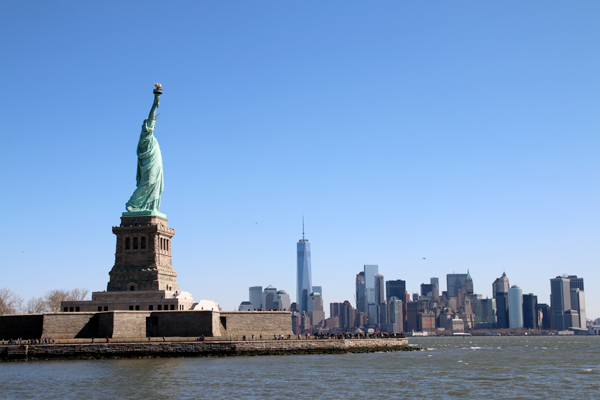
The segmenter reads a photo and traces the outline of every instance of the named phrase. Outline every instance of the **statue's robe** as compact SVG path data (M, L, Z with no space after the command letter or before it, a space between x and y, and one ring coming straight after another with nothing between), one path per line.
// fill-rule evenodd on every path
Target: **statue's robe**
M126 205L128 211L154 211L159 212L160 206L161 196L164 186L162 156L158 142L153 134L155 124L155 120L145 119L137 148L138 161L136 179L136 189L129 200Z

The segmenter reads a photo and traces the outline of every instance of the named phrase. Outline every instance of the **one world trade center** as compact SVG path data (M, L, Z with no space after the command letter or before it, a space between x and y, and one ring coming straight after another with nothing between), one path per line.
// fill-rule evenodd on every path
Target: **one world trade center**
M312 291L311 264L311 250L309 241L304 238L304 224L303 222L303 237L297 244L297 304L298 312L301 314L308 311L308 306L309 296Z

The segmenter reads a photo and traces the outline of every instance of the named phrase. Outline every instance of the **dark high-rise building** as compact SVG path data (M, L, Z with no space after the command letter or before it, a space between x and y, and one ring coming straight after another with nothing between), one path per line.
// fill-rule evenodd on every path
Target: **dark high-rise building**
M421 296L424 296L433 297L433 284L421 284L420 287Z
M390 301L391 297L396 297L400 300L405 300L406 284L405 280L390 280L386 282L386 301Z
M509 281L505 273L503 272L502 276L494 281L492 285L493 287L493 296L496 301L496 306L497 328L502 329L509 328L509 318L508 299Z
M458 297L458 289L465 289L465 285L468 274L459 274L453 273L455 274L447 274L447 287L448 297Z
M343 303L339 303L333 302L335 303L330 303L330 318L338 317L339 319L341 316Z
M496 306L496 299L487 299L476 298L474 301L474 324L476 329L493 329L497 327Z
M384 282L384 276L376 273L375 278L375 304L379 305L380 304L385 303L386 299L385 300L384 289L385 289Z
M570 309L572 310L566 310L564 314L565 324L570 328L580 328L580 319L579 314L576 310Z
M356 325L356 310L352 306L350 302L346 300L342 305L341 309L340 322L340 328L347 331L351 331Z
M572 315L566 316L565 313L571 309L571 298L570 281L568 278L559 276L550 280L551 284L551 299L552 321L552 328L561 331L571 327Z
M497 320L497 329L505 329L510 327L509 322L508 299L508 293L502 293L498 292L495 297L497 310L496 312Z
M413 331L417 331L419 330L418 321L418 303L412 301L407 303L407 329L405 329L409 332L415 330Z
M571 289L576 288L581 289L579 290L584 291L584 285L583 278L579 278L575 275L568 275L567 278L569 279L570 283L570 287Z
M525 294L522 296L523 300L523 327L531 329L538 329L538 319L537 296L533 294Z
M382 325L388 324L389 320L388 319L388 304L386 303L382 303L378 305L378 324L381 329Z

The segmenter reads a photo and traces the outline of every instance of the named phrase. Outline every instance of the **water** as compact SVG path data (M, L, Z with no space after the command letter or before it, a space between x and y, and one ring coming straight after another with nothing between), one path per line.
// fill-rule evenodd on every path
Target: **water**
M513 399L554 398L600 398L600 337L573 337L474 337L410 338L409 342L429 350L420 352L330 355L253 357L134 359L83 361L53 361L0 363L0 399L104 399L127 398L162 399L168 398L195 399L323 398L328 399L402 398L509 398Z

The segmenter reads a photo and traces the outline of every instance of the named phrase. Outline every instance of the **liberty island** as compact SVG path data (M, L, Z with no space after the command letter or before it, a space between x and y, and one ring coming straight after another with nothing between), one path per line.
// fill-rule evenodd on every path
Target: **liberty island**
M0 359L49 359L79 357L124 357L190 355L200 356L215 355L339 353L408 350L407 338L392 336L364 336L340 335L323 340L307 340L293 335L291 312L287 310L222 311L216 302L209 300L194 300L191 293L180 290L172 260L172 241L176 231L169 227L166 215L160 211L162 193L164 188L163 161L159 144L154 134L158 109L163 92L162 85L155 84L153 103L149 115L143 122L137 148L136 188L128 201L119 226L113 226L112 231L116 238L115 263L109 273L110 278L105 291L93 291L91 300L62 301L60 308L62 312L0 316L0 339L11 339L11 346L0 346ZM140 346L140 338L146 342Z

